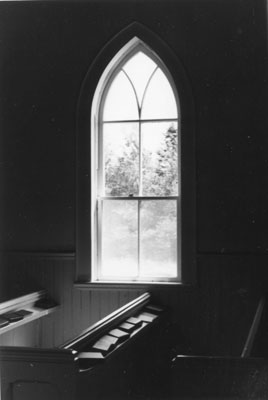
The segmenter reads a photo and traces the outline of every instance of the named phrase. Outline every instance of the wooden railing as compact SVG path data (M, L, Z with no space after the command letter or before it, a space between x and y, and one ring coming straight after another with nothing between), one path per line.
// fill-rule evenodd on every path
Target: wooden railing
M134 315L146 306L150 301L150 293L144 293L144 294L123 306L96 323L81 333L76 337L65 343L60 348L69 349L74 349L78 351L85 346L90 347L91 342L92 343L106 333L111 329L117 326L124 321L129 317Z

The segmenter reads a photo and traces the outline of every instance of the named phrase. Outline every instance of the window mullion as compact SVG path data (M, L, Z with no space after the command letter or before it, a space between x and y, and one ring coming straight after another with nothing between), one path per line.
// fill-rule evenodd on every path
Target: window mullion
M142 144L141 125L141 121L139 120L139 196L142 196L143 192L142 169ZM140 230L140 207L141 201L139 198L138 203L138 277L140 277L140 264L141 258L140 249L141 245ZM141 118L141 109L139 106L139 119Z
M143 190L142 172L142 143L141 126L141 121L139 121L139 196L142 196ZM139 113L140 115L141 111L139 108Z
M140 250L141 250L141 246L140 229L140 210L141 200L138 200L138 273L138 277L140 277L140 271L141 257Z

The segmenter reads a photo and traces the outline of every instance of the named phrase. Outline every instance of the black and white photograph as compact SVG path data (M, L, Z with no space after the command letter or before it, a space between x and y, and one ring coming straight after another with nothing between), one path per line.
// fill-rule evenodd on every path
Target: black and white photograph
M268 58L268 1L262 0L0 0L0 400L268 400L268 104L267 100Z

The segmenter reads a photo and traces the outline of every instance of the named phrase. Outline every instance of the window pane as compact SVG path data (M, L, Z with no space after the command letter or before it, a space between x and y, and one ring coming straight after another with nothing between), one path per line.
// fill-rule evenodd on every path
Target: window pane
M143 187L142 191L144 196L174 196L178 195L178 147L177 122L161 122L157 123L142 123L142 166L143 170L142 175L143 183Z
M113 82L109 90L104 104L103 119L105 121L128 120L133 120L138 119L138 108L136 99L134 91L128 79L124 73L120 71L113 81Z
M139 143L138 123L107 123L103 125L103 140L104 158L105 180L105 189L104 191L106 196L122 196L137 195L139 190Z
M154 61L142 52L138 52L125 64L123 68L126 72L131 80L135 88L138 98L140 106L145 88L150 77L154 70L157 66Z
M141 275L145 277L147 276L176 277L177 273L177 204L175 200L147 200L141 202L140 215L140 228L141 232L140 243L140 267Z
M104 276L132 277L137 275L138 251L138 211L137 213L138 202L134 200L133 201L115 200L103 200L102 227L102 250L102 264L101 271Z
M177 118L177 107L173 91L168 80L162 71L159 68L154 75L147 89L144 99L141 115L142 119L154 119L173 118Z

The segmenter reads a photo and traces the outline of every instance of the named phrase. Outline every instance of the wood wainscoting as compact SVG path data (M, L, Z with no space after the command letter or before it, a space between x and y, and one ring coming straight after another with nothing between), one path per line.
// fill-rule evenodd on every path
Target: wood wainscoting
M48 293L60 306L54 313L45 317L41 320L35 321L27 325L6 333L1 336L0 341L0 346L26 346L46 348L56 347L77 335L86 328L143 293L143 290L116 291L110 290L104 291L92 290L80 290L74 287L75 275L75 258L74 254L59 253L55 254L47 253L10 253L6 258L6 268L8 272L8 286L14 291L20 291L27 288L37 290L42 289L46 289Z

